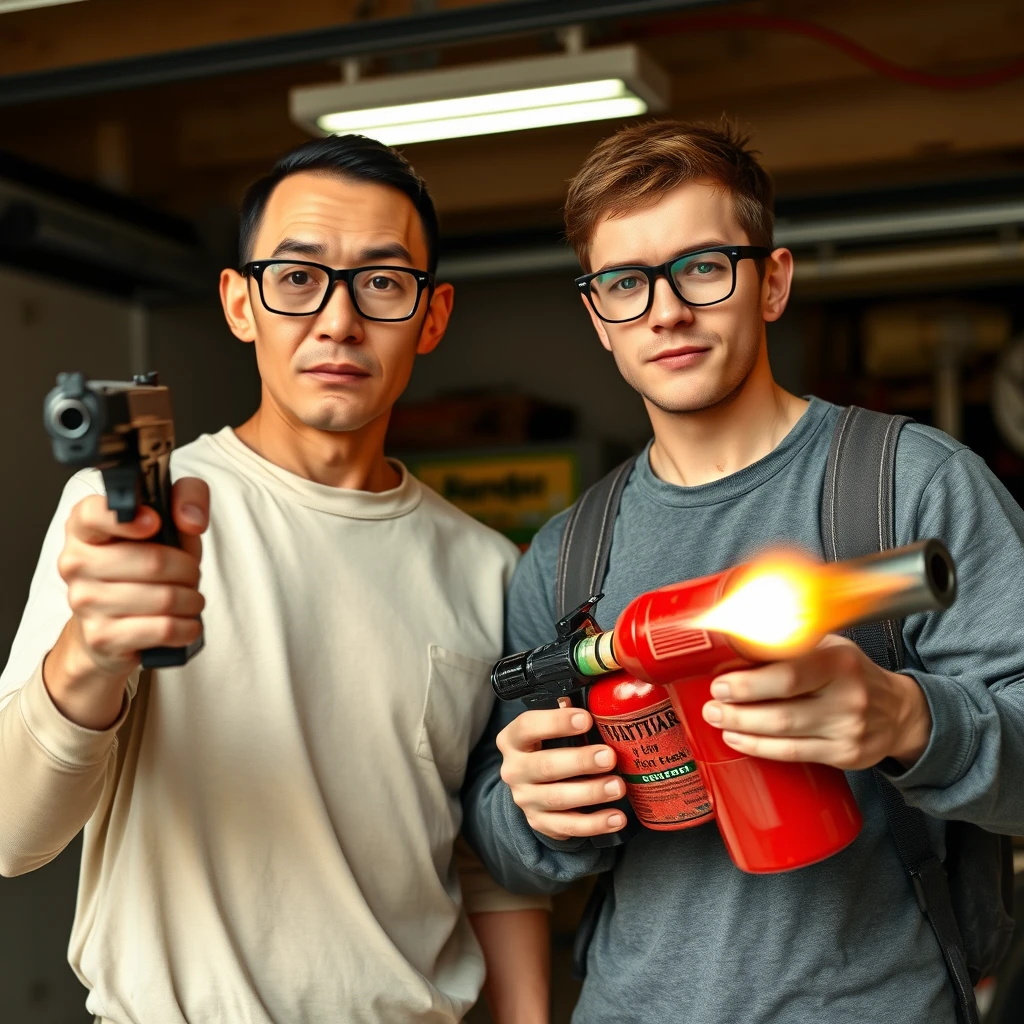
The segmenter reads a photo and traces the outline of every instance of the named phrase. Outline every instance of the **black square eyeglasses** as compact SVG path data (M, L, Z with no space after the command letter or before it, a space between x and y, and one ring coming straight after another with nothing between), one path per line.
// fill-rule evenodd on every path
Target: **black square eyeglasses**
M658 277L665 277L675 295L686 305L696 307L708 306L725 301L734 293L736 284L736 267L739 260L767 258L772 253L769 248L757 246L716 246L685 253L657 266L630 265L618 266L576 278L577 287L586 297L597 316L605 322L614 324L629 322L645 316L653 304L655 285Z
M262 304L268 311L285 316L308 316L317 314L326 306L337 282L344 282L356 311L367 320L386 322L408 321L416 312L424 289L434 289L434 275L424 271L395 266L377 265L346 269L334 269L318 263L298 260L257 260L245 264L241 272L257 282Z

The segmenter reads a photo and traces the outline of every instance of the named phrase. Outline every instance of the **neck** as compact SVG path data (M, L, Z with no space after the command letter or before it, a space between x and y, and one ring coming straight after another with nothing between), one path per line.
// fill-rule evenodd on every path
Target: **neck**
M251 419L235 430L236 435L244 444L269 462L296 475L323 485L346 489L380 492L394 488L400 483L400 475L384 457L384 439L389 419L389 411L359 429L350 431L328 431L310 427L289 415L276 404L264 388L260 407Z
M646 402L655 437L650 453L651 469L660 479L678 486L695 486L716 480L739 471L764 457L778 445L801 417L809 403L783 390L773 380L768 362L766 346L763 341L758 360L750 374L735 391L713 406L691 412L671 413Z

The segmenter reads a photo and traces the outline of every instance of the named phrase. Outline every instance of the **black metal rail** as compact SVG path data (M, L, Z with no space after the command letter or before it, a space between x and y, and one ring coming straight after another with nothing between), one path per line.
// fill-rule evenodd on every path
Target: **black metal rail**
M0 76L0 106L150 86L184 80L234 74L284 66L456 44L483 39L548 31L578 23L592 23L618 18L719 6L734 0L516 0L394 18L370 20L298 33L246 40L43 71Z

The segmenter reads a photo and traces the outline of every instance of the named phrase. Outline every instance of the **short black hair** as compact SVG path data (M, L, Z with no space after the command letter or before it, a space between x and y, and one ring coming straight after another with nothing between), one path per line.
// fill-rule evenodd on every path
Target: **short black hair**
M435 206L426 184L403 155L396 150L377 141L360 135L351 134L311 140L290 151L279 159L268 174L254 182L245 192L240 210L239 251L240 267L251 260L253 247L267 203L276 186L287 177L302 172L320 173L385 185L396 189L408 196L420 216L427 245L429 273L435 273L438 259L439 227Z

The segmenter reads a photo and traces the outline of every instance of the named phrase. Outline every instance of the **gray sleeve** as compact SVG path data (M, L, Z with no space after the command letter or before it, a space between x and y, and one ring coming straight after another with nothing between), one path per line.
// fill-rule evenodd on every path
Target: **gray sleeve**
M500 776L502 757L494 742L499 732L523 710L522 703L497 701L488 727L470 758L462 794L464 812L463 833L494 878L510 892L558 892L579 878L611 867L614 850L597 850L586 840L557 842L535 833L512 799L510 789ZM557 555L565 514L549 522L539 533L518 566L509 589L506 610L506 653L515 653L554 639L554 580Z
M995 832L1024 834L1024 513L980 458L968 449L951 445L920 493L915 510L897 511L898 543L937 536L947 544L958 568L958 596L953 606L943 613L909 616L902 631L907 651L906 673L918 681L928 701L934 726L925 752L908 771L889 775L911 804L936 817L973 822Z

